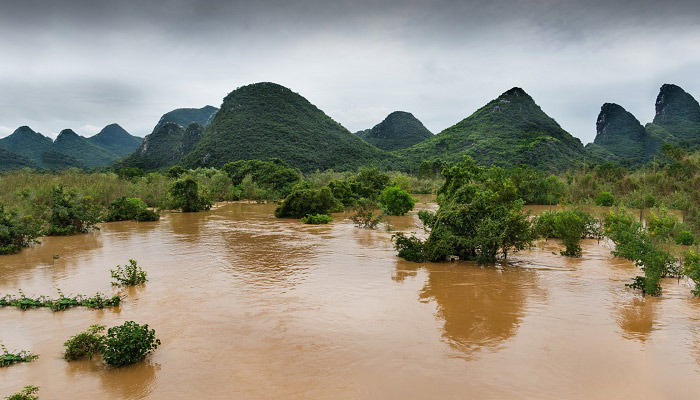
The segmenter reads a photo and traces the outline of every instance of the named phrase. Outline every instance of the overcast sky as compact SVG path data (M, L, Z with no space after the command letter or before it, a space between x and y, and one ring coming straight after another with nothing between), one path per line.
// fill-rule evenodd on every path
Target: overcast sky
M114 121L135 135L147 135L163 113L181 107L219 106L224 96L239 86L260 81L278 82L301 94L351 131L372 127L393 110L410 111L435 133L451 126L514 85L524 88L549 115L585 144L594 139L596 118L603 102L616 102L631 111L643 124L653 119L655 98L662 83L676 83L700 100L700 1L595 0L583 1L528 0L516 1L376 1L354 0L204 1L0 0L0 138L24 124L52 137L66 127L88 137Z

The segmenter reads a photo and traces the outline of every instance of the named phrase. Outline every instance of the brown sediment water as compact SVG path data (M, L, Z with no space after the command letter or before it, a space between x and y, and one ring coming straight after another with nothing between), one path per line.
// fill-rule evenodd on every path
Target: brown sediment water
M314 226L273 218L274 205L229 203L208 212L190 214L166 213L159 222L102 224L101 230L81 236L44 238L43 243L13 256L0 256L0 293L56 294L56 287L68 293L112 292L108 270L133 258L149 272L146 286L122 291L128 296L119 308L97 311L77 308L65 311L0 309L0 340L10 349L27 349L41 356L35 362L0 368L0 398L28 384L41 386L40 399L524 399L700 399L700 301L691 297L687 281L664 280L662 298L645 298L623 286L639 272L631 262L611 257L609 243L585 240L582 259L562 258L558 241L539 242L535 248L512 255L507 263L482 268L470 262L443 263L411 263L397 258L386 229L356 229L346 217L339 214L330 225ZM105 367L99 359L73 362L62 360L62 342L92 324L116 325L129 319L152 326L163 343L144 363L118 369ZM390 218L393 229L421 231L416 215Z

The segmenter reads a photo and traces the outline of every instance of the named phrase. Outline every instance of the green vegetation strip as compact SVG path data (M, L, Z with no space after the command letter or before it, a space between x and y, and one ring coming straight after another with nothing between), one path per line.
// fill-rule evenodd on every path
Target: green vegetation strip
M121 297L115 295L110 298L101 293L97 293L91 297L83 295L79 295L72 297L65 297L59 290L59 298L53 299L46 296L40 296L35 298L26 296L21 290L19 296L7 295L0 297L0 307L15 307L24 310L35 308L49 308L54 311L60 311L74 307L85 307L95 309L99 309L118 306L121 302Z

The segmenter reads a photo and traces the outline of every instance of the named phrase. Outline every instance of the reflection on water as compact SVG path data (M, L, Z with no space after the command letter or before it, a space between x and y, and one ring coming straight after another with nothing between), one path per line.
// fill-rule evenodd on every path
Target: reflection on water
M653 329L655 317L655 299L649 298L635 297L625 304L618 305L619 309L619 314L618 323L623 332L624 337L630 339L635 339L643 342L647 340Z
M428 278L418 297L423 301L436 301L438 316L443 322L443 337L459 352L458 356L469 358L475 352L485 349L495 349L515 334L524 314L528 294L534 292L535 272L531 270L514 268L480 267L472 263L462 262L458 263L427 263L422 266L427 272ZM417 263L400 262L393 280L402 281L408 276L415 276Z
M165 213L160 222L103 224L101 230L87 235L43 239L44 243L12 256L0 257L0 293L54 294L57 286L67 293L121 292L127 296L120 307L108 310L73 309L66 311L0 309L0 340L12 349L26 349L41 355L31 364L0 368L0 399L27 384L40 385L42 399L302 398L325 399L525 398L574 399L639 398L698 398L700 394L700 300L692 299L685 284L665 279L663 298L646 299L623 285L639 272L632 262L611 258L609 244L588 240L582 243L584 258L572 259L558 255L562 245L554 239L509 257L509 265L480 267L470 263L411 263L397 258L391 243L391 233L383 228L368 230L353 227L348 214L336 215L330 225L314 226L273 218L274 205L230 203L200 214ZM145 363L119 369L106 367L98 360L67 363L62 357L62 342L92 324L114 326L128 320L149 324L163 343ZM147 270L149 279L145 287L126 289L111 288L109 270L133 257ZM409 216L388 218L393 229L423 233L415 211ZM418 209L436 208L423 200ZM54 264L52 254L62 256Z

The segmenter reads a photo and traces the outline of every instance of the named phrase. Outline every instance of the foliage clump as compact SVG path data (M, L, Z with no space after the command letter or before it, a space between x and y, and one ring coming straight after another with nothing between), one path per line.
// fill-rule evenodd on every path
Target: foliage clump
M160 216L158 212L148 209L147 204L138 198L127 198L126 196L122 196L111 203L108 210L108 214L105 220L108 222L134 220L132 221L155 221L159 220Z
M66 297L59 289L59 297L55 299L50 298L46 296L32 297L27 297L20 289L19 296L7 295L0 297L0 307L14 307L23 310L34 308L49 308L54 311L61 311L69 308L81 306L86 308L99 309L118 306L122 299L116 295L109 298L100 293L96 293L93 297L79 295L72 297Z
M682 230L676 235L675 239L675 243L679 245L684 245L689 246L694 245L696 241L695 237L690 231L686 230Z
M613 206L615 202L615 198L614 197L611 193L606 191L602 191L596 196L595 200L595 204L598 206L604 206L609 207Z
M173 208L182 210L182 212L196 212L210 209L212 205L211 201L207 197L200 194L197 181L191 178L184 178L174 182L170 190L170 193L173 199Z
M381 193L380 202L385 213L389 215L404 215L415 207L416 200L406 191L397 186L392 186L384 189Z
M117 265L116 269L111 269L110 272L112 278L117 281L111 283L114 286L135 286L143 284L147 281L147 273L139 266L135 260L130 259L128 264L123 266Z
M565 250L560 253L563 255L573 257L580 257L582 253L580 243L583 238L600 236L600 231L596 219L589 214L580 210L565 210L561 211L548 211L538 216L533 219L533 232L535 236L549 238L560 238L565 246Z
M39 392L39 387L30 385L27 385L19 392L11 395L5 398L5 400L37 400L39 397L35 394Z
M17 212L6 211L4 205L0 203L0 254L11 254L19 252L23 248L27 247L31 244L37 242L36 238L40 235L41 226L32 218L27 216L23 217L18 216Z
M94 354L102 353L104 346L104 337L102 333L105 329L105 326L99 325L92 325L85 331L77 334L69 339L63 344L65 348L64 358L69 361L87 358L91 359Z
M268 197L273 197L273 194L281 198L285 197L291 193L293 185L300 180L300 174L283 161L279 159L272 159L268 161L254 160L240 160L223 165L220 169L229 176L233 185L243 189L244 180L247 178L261 189L272 193Z
M677 261L672 255L658 247L649 233L643 229L642 223L636 221L634 217L623 211L617 212L610 212L604 219L605 234L616 244L616 248L613 252L614 256L622 257L634 261L644 272L644 276L635 277L632 283L627 285L635 289L639 289L646 294L658 297L661 293L661 278L667 276L678 276Z
M312 214L327 214L333 211L340 209L341 205L327 186L320 189L300 188L295 188L290 194L280 205L275 211L276 218L302 218L307 215Z
M684 274L693 281L695 285L691 292L694 296L700 296L700 254L691 251L685 256L684 263Z
M104 338L103 359L109 365L119 367L142 361L154 350L161 344L160 340L155 337L155 330L149 329L149 325L140 325L132 321L127 321L122 325L109 328Z
M78 233L86 233L100 221L100 209L90 196L79 196L75 191L65 192L63 186L57 186L53 188L52 199L52 211L47 232L47 235L52 236L70 235Z
M467 157L463 161L443 170L445 182L438 192L439 209L435 214L423 213L419 215L430 235L423 245L423 253L427 261L442 261L453 255L457 256L461 259L474 260L482 264L495 262L499 253L506 257L510 251L517 251L526 247L531 243L531 226L527 214L523 213L523 201L518 198L516 187L501 168L485 168L477 165L472 159Z
M307 215L301 219L301 222L305 224L326 224L331 223L332 219L329 215L325 214L309 214Z
M350 218L357 227L372 229L376 227L383 219L383 214L377 212L378 206L374 201L364 198L358 200L355 209L355 214Z
M0 367L5 367L17 363L26 362L30 362L38 358L38 356L28 351L24 350L17 352L9 352L5 346L0 342L0 350L2 350L2 353L0 353Z
M424 248L424 243L414 235L409 237L402 233L398 233L391 236L394 241L394 248L398 251L398 256L409 261L417 262L421 262L425 261Z

